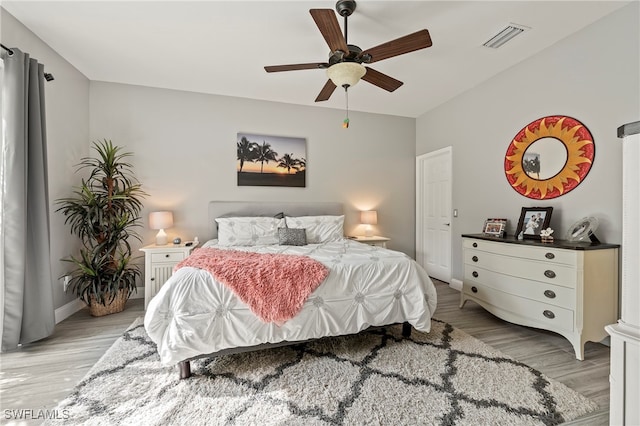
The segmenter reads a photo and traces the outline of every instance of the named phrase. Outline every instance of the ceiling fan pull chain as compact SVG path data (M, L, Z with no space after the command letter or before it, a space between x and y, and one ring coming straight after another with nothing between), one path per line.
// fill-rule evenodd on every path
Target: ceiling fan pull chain
M343 122L343 128L345 128L345 129L349 127L349 115L348 96L348 87L349 86L345 85L345 89L346 109L346 117Z

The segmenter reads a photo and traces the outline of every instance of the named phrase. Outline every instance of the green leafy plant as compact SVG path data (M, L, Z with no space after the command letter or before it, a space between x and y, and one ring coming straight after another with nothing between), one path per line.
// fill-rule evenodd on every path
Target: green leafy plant
M134 176L132 165L126 161L133 153L122 152L120 147L113 145L111 141L106 140L92 144L97 156L83 158L77 166L77 171L88 169L89 175L79 187L75 187L71 197L57 200L58 209L66 218L64 223L70 225L71 233L79 237L82 244L79 255L62 259L73 264L75 268L70 272L71 278L67 291L72 291L90 307L93 302L107 306L113 301L120 290L127 292L127 298L136 288L136 280L141 274L138 266L132 263L132 251L129 239L141 240L135 229L139 226L140 212L143 206L141 200L147 195L142 189L140 184Z

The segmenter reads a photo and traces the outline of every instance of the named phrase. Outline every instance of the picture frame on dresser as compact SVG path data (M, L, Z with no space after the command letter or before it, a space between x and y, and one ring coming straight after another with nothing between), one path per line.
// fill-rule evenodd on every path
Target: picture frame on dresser
M503 237L506 233L506 229L507 219L503 218L489 218L485 220L483 230L483 234L490 236L499 237Z
M550 220L552 215L553 207L522 207L520 216L516 230L515 236L518 237L522 233L523 239L535 239L540 240L541 238L540 231L549 227Z

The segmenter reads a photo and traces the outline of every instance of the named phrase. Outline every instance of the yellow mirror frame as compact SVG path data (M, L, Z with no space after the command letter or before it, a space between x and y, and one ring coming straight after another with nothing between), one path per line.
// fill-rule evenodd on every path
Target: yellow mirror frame
M506 177L512 188L522 195L532 199L552 199L565 194L577 187L584 179L591 167L595 156L595 146L593 138L589 131L579 120L566 116L546 116L530 123L518 132L510 144L505 155L504 166ZM567 151L567 158L563 168L555 175L550 178L541 180L530 177L523 168L523 160L524 154L529 146L541 138L554 138L563 143Z

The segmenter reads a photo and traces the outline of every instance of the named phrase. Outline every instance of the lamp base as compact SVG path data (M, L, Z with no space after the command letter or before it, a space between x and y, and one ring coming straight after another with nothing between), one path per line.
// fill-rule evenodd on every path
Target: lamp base
M373 230L369 224L365 230L365 237L373 237Z
M167 236L163 229L160 229L157 235L156 236L156 245L166 245L168 242Z

